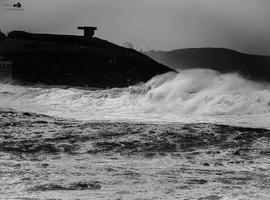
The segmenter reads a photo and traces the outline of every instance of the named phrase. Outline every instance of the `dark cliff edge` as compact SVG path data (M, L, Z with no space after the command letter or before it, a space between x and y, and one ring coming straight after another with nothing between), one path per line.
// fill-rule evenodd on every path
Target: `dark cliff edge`
M176 70L198 68L203 68L212 69L224 73L236 72L249 79L256 80L266 81L270 82L270 56L252 55L241 53L233 50L221 48L191 48L189 49L182 49L170 51L152 51L144 52L144 54L159 62L171 67Z
M0 42L6 39L5 33L4 35L0 30Z
M51 85L89 86L90 87L108 88L115 87L124 87L147 81L156 75L168 72L173 70L134 50L122 47L101 39L81 36L45 34L36 34L19 31L14 31L9 33L7 37L0 42L0 55L12 61L12 75L13 79L26 83L43 83Z

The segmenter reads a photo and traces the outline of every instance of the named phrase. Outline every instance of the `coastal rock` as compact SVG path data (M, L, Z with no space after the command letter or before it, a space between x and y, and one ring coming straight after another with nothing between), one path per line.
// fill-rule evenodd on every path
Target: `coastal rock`
M6 39L5 33L4 35L0 30L0 42L1 42Z
M173 70L132 49L128 49L98 38L80 36L64 35L42 34L35 34L19 31L14 31L8 34L8 39L0 45L0 53L13 62L12 73L12 77L16 80L27 83L43 83L53 85L85 86L103 88L124 87L147 81L156 75L171 71Z

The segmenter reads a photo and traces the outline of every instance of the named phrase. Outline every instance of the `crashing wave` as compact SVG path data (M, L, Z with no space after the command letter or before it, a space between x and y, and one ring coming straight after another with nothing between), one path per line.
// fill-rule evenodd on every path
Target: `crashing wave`
M270 84L247 80L235 73L224 74L208 69L194 69L190 70L184 70L179 73L172 72L154 77L149 81L145 83L127 88L116 88L104 90L92 90L89 88L64 88L46 87L41 85L25 86L10 84L0 84L0 107L22 111L38 113L67 118L87 120L118 120L145 121L145 120L181 122L188 117L193 119L200 117L204 120L208 117L212 117L210 121L215 120L221 116L226 116L228 121L233 122L237 119L241 123L247 120L252 121L256 120L260 123L269 120L270 112ZM245 118L237 117L232 118L231 115L238 116L245 116Z

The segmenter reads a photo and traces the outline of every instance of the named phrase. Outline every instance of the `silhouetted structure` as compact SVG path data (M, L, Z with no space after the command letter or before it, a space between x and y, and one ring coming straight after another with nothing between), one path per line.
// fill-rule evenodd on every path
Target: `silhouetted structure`
M93 37L95 32L97 29L97 27L89 27L85 26L83 27L79 26L78 29L80 30L84 30L84 36L87 37Z

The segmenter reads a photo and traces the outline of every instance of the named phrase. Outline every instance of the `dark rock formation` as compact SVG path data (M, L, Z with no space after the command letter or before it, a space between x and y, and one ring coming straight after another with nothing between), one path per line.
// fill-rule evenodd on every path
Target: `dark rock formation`
M0 30L0 42L1 42L6 39L5 33L4 35Z
M35 34L19 31L14 31L8 34L8 39L0 45L0 52L7 58L13 62L13 70L12 75L14 79L28 83L43 83L57 85L86 86L106 88L109 87L123 87L146 81L156 75L171 71L171 69L134 50L121 47L107 41L96 38L67 35Z
M183 49L175 50L167 52L163 51L153 51L145 52L145 54L157 61L162 63L175 69L205 68L213 69L222 73L237 72L244 76L248 78L257 80L270 81L270 56L264 56L244 54L239 52L228 49L218 48L192 48L190 49Z

